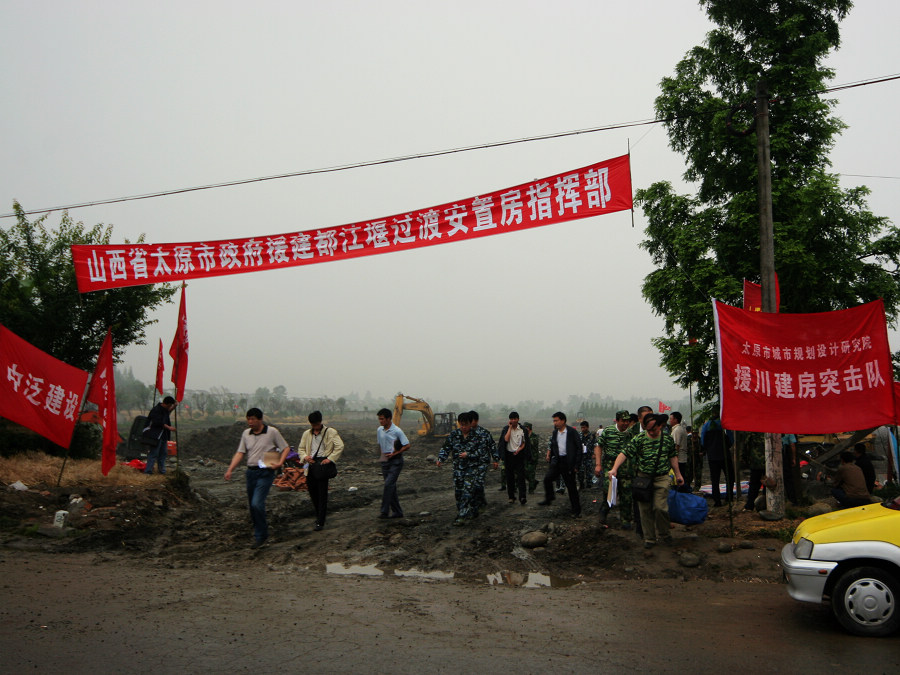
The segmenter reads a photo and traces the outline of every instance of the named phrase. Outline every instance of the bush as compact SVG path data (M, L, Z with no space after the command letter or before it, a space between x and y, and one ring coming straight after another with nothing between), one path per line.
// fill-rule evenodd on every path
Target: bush
M66 456L66 449L24 427L3 420L0 424L0 456L9 457L21 453L32 451L42 452L52 456ZM71 445L68 453L70 458L79 459L95 459L99 458L102 446L102 429L98 424L76 423Z

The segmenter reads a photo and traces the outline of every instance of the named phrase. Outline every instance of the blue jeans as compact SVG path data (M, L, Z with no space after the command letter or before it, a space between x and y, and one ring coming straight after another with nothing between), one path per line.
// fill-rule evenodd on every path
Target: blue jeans
M254 537L257 542L263 542L268 536L268 530L266 516L266 499L275 477L275 471L271 469L263 469L256 467L249 467L246 472L246 483L250 514L254 530Z
M382 474L384 482L383 494L381 508L381 514L387 516L390 510L396 516L403 516L397 494L397 481L403 467L404 460L402 455L398 455L382 463Z
M162 436L157 444L148 454L146 466L144 472L146 474L152 474L154 465L157 464L160 474L165 474L165 464L167 453L167 440Z

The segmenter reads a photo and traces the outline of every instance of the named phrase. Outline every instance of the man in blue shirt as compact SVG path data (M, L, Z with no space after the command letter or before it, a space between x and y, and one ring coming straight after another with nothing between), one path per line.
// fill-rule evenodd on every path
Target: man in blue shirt
M381 510L379 518L402 518L403 514L397 495L397 481L402 470L404 461L402 454L409 449L409 442L403 431L392 422L392 412L386 407L377 412L378 421L380 425L376 432L377 440L380 450L380 459L384 484Z

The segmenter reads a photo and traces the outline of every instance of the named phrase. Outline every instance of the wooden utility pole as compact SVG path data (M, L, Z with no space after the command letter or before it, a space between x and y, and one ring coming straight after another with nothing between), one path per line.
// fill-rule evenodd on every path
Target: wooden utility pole
M772 204L771 164L769 134L769 116L767 83L762 79L757 82L756 91L756 109L755 124L757 143L759 196L760 232L760 256L761 302L763 312L777 312L774 259L774 234ZM766 477L774 480L777 486L773 489L766 487L767 509L779 517L784 517L784 480L782 468L782 453L780 433L765 433Z

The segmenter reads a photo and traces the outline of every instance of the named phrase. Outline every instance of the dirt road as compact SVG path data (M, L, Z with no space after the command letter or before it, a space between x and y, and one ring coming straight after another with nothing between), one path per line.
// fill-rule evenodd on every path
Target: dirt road
M9 551L0 554L0 650L3 672L118 673L324 672L331 673L457 673L490 672L543 673L623 672L642 669L654 672L727 672L739 668L762 672L894 672L900 637L878 640L852 637L841 631L825 608L794 603L779 585L659 580L601 582L558 588L527 589L461 581L429 581L389 576L378 578L333 575L234 557L232 563L171 570L107 554L51 555Z

